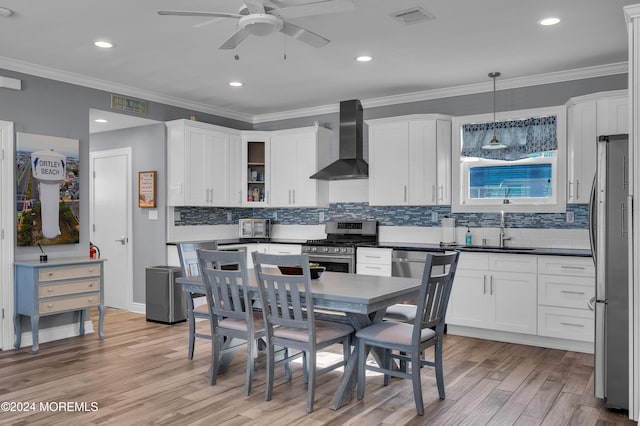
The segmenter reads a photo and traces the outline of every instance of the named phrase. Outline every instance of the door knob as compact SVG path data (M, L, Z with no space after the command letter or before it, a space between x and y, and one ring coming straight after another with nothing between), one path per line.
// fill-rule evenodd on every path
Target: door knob
M118 242L119 242L123 245L125 245L127 241L127 238L124 236L121 237L121 238L114 240Z

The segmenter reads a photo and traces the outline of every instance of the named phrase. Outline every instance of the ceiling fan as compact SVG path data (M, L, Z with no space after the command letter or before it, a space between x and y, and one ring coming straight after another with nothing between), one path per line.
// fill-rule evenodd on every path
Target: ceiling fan
M327 44L330 40L315 33L291 23L287 20L310 16L356 10L352 0L328 0L308 2L291 5L293 1L281 0L244 0L244 4L237 14L232 13L214 12L183 11L161 10L156 12L160 15L177 16L194 16L228 18L238 20L238 30L221 45L218 49L233 49L250 35L263 36L278 31L314 47L321 47Z

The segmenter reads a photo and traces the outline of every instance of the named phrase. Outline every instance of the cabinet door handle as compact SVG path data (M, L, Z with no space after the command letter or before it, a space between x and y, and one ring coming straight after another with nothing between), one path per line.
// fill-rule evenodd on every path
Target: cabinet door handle
M295 197L295 189L292 190L293 197L292 195L293 203L291 203L295 205L296 204Z
M291 204L292 197L291 192L293 191L289 190L288 193L288 204Z
M586 294L584 292L574 291L564 290L559 291L564 294L569 294L582 295Z
M576 179L576 184L575 199L578 200L579 200L579 181L580 180Z
M582 270L586 269L584 268L586 267L575 266L561 265L561 268L564 269Z
M493 291L494 285L493 287L494 281L492 274L490 277L490 295L493 295Z
M561 322L560 324L564 326L578 327L582 328L586 327L582 324L577 324L573 323Z
M432 185L432 202L436 202L436 185L434 185L436 184Z
M483 275L483 294L486 294L486 275Z
M403 192L404 190L404 196L403 194L404 200L404 202L407 202L407 185L404 185Z
M439 201L444 201L444 185L442 185L439 187L440 191L440 196Z

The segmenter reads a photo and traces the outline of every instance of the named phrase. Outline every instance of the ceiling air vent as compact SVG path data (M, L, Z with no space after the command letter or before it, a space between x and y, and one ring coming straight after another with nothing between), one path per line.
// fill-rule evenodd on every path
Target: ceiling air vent
M430 20L435 19L435 16L427 12L420 7L414 7L412 8L396 12L390 14L390 16L404 24L408 24L407 25Z

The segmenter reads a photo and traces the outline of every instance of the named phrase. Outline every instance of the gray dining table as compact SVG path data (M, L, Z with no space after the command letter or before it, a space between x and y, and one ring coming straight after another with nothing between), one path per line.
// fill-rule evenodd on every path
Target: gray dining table
M312 287L314 308L344 314L356 331L373 323L382 321L387 307L394 304L412 300L418 295L421 283L421 279L409 278L373 276L334 272L326 271L319 278L311 281ZM349 403L352 399L357 382L358 349L356 344L353 349L348 360L338 387L330 404L330 408L335 410ZM182 277L176 279L176 283L182 284L182 290L186 292L205 293L204 284L201 277ZM255 274L253 270L249 270L250 287L255 288L252 298L259 299L259 292L255 282ZM225 364L231 361L227 359Z

